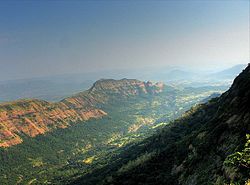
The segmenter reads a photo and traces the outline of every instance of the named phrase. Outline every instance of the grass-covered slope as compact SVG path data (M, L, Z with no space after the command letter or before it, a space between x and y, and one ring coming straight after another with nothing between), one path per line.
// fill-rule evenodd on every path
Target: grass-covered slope
M235 79L230 89L219 97L212 100L207 103L196 106L187 112L181 117L163 129L153 136L139 143L126 148L118 155L114 157L110 165L94 171L74 181L72 184L100 184L119 185L123 184L130 185L134 184L171 185L175 185L180 184L185 185L218 184L247 184L250 177L250 151L249 144L250 118L250 65Z

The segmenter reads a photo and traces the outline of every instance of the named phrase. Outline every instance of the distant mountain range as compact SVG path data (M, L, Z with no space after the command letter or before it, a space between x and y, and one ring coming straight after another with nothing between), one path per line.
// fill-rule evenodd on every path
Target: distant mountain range
M4 102L11 101L18 99L27 98L34 98L41 99L49 101L58 101L73 94L81 91L86 90L90 87L92 83L101 78L109 78L118 79L123 78L129 76L129 77L139 79L144 81L149 80L157 81L161 81L167 84L170 84L182 87L185 86L190 86L199 87L208 85L212 85L229 86L236 75L242 71L246 65L242 64L243 65L237 65L219 72L215 72L191 71L184 68L177 68L179 67L172 68L150 69L119 70L97 72L82 74L70 74L60 75L48 77L29 79L4 81L0 82L0 102Z
M203 84L207 85L216 82L221 82L230 81L230 85L233 79L248 65L244 64L239 64L227 69L220 71L216 72L200 71L191 71L184 69L175 69L158 74L158 79L159 77L164 80L163 81L168 83L171 82L176 82L182 84L180 85L187 84L196 86L200 86ZM154 79L154 77L151 78Z
M221 71L216 73L211 74L211 75L213 78L224 79L233 79L241 72L242 72L243 69L247 67L247 65L245 64L238 64L240 65L236 65L232 67Z

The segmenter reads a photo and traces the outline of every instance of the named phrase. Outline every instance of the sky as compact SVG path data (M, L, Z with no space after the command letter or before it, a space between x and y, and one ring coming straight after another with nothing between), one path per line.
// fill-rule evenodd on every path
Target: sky
M183 66L194 68L208 68L229 67L236 64L249 62L249 0L204 0L172 1L168 0L162 1L138 0L117 1L109 0L82 1L78 0L65 1L61 0L47 1L14 1L0 0L0 79L3 80L73 73L82 73L103 70L130 69L139 69L145 67Z

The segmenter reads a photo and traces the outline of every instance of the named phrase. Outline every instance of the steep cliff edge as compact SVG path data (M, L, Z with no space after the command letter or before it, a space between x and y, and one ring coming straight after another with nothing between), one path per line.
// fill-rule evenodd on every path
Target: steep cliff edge
M110 184L114 185L119 184L134 185L132 184L177 185L201 185L215 184L219 185L232 184L249 184L250 180L250 135L250 64L234 81L230 89L219 97L213 99L207 103L196 106L189 110L181 117L173 122L158 133L138 144L124 150L115 162L98 171L98 170L75 181L71 184L80 184L83 182L90 182L96 184Z
M116 94L120 96L118 97L134 96L142 94L157 93L161 92L163 89L163 85L159 83L155 84L148 82L142 82L137 80L124 79L120 80L99 80L88 90L80 93L56 103L53 103L41 100L34 99L28 100L20 100L12 102L0 104L0 147L7 147L22 143L22 135L24 134L31 137L34 137L40 134L43 134L56 128L66 128L73 122L85 121L94 118L100 118L106 115L107 113L97 107L100 104L106 103L114 98L111 94Z

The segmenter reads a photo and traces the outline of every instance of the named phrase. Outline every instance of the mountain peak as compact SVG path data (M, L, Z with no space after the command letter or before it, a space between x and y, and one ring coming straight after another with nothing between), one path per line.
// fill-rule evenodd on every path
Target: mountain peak
M157 93L162 92L163 88L164 88L164 84L160 82L154 83L149 81L145 82L135 79L128 79L124 78L119 80L109 79L101 79L95 82L89 91L92 92L99 91L111 91L115 93L126 94L130 95L129 94L133 95L142 93L147 94L153 94Z

